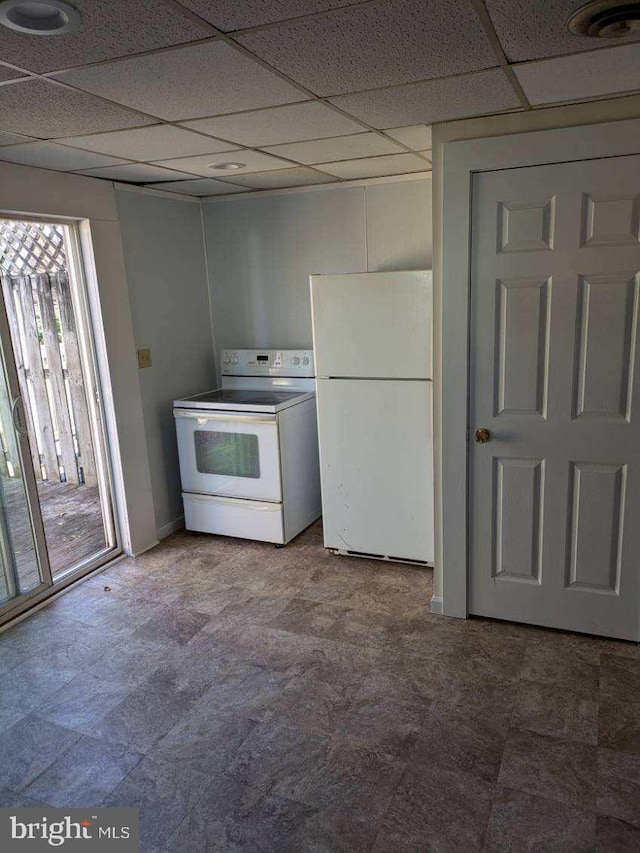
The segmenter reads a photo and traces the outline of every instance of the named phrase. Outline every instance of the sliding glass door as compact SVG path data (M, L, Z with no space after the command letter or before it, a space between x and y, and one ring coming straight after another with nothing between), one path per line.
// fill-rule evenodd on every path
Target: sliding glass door
M92 318L84 274L84 264L75 223L0 218L1 332L5 385L0 403L0 470L2 474L0 549L2 557L0 604L7 613L23 607L26 597L45 596L48 588L55 589L112 558L120 551L113 496L111 463L106 432Z

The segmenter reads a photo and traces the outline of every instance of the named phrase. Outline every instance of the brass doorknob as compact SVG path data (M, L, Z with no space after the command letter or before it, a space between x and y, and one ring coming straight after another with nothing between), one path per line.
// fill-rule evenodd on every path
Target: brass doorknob
M475 439L476 443L483 444L489 442L491 439L491 434L489 430L485 428L478 428L475 433Z

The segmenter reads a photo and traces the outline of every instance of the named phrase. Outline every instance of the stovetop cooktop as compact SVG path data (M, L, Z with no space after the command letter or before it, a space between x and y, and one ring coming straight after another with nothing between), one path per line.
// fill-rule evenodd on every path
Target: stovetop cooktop
M226 411L230 410L252 412L276 412L314 397L313 392L276 390L269 388L264 390L246 389L218 389L181 400L173 401L176 408L218 410Z

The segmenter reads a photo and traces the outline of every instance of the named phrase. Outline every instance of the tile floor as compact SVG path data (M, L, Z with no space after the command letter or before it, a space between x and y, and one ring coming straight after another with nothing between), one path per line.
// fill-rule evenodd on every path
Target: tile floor
M458 621L427 614L432 573L408 567L337 557L323 550L318 524L284 549L180 532L137 560L126 560L74 590L0 638L0 805L123 805L140 808L143 851L296 851L404 851L636 851L640 849L640 649L635 645L479 620Z

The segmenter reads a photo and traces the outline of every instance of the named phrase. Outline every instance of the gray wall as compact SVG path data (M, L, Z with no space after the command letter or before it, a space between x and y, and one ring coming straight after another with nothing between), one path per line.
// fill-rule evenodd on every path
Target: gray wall
M216 348L235 347L299 347L312 345L308 276L312 273L338 273L431 267L431 179L422 179L365 186L297 192L287 194L215 200L204 204L204 218Z
M139 371L156 521L159 535L167 534L183 514L175 433L171 403L177 397L205 390L215 384L215 370L200 207L199 204L119 190L116 194L136 346L151 348L152 367Z

